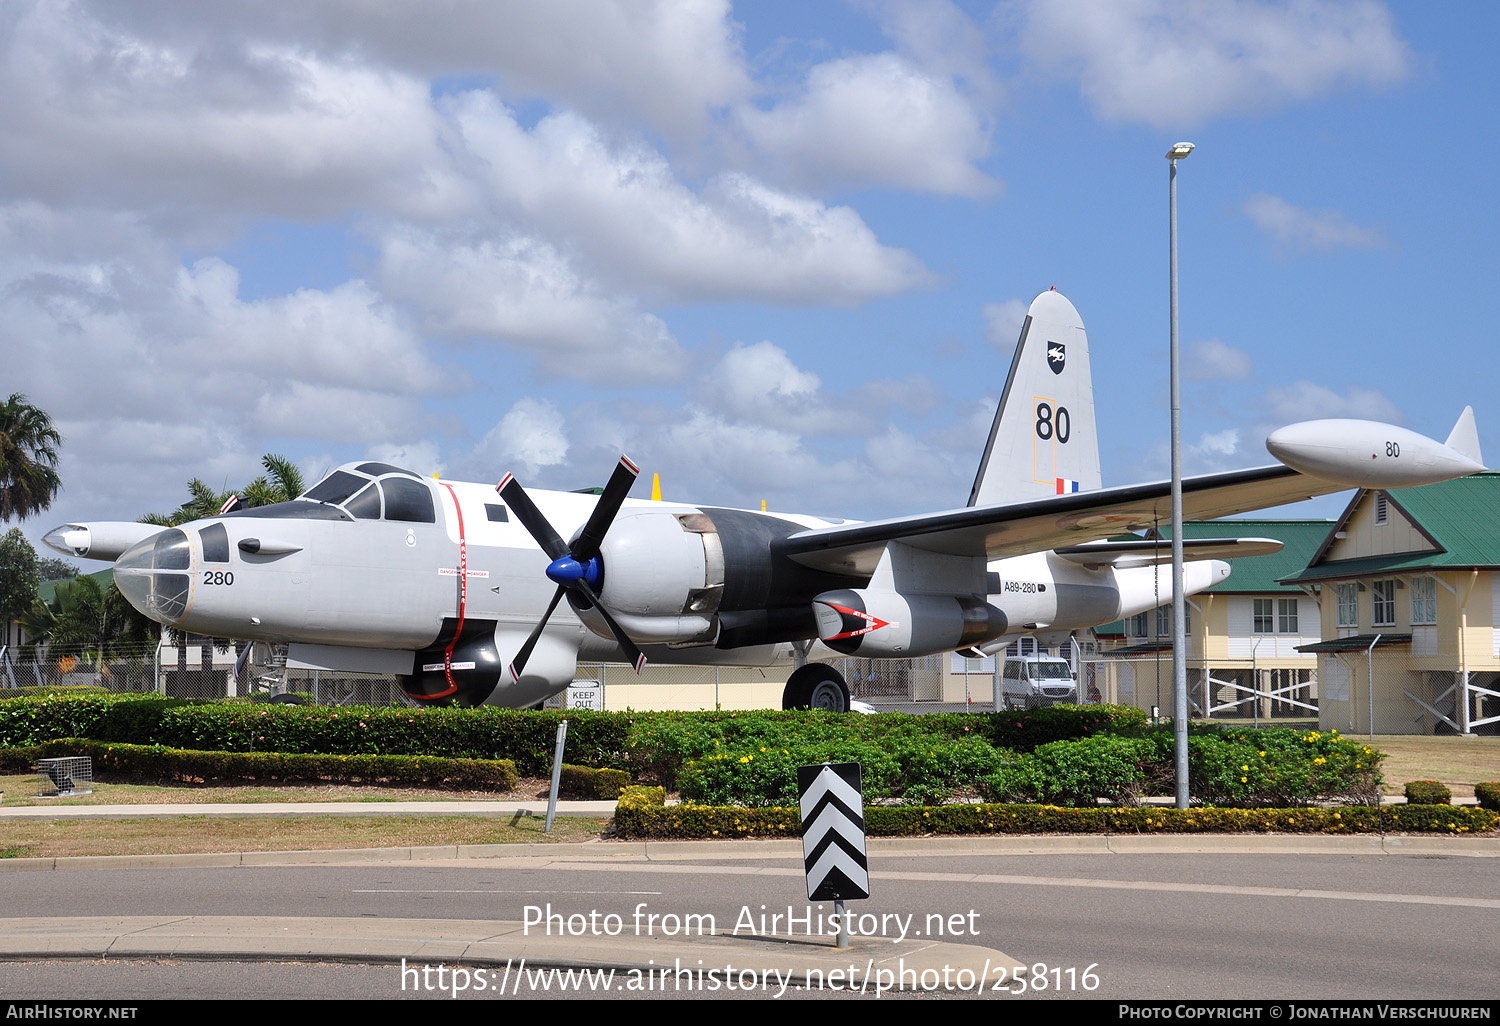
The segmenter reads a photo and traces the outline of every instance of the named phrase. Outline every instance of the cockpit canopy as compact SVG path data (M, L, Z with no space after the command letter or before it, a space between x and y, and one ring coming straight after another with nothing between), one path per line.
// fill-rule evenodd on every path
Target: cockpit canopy
M424 523L435 523L435 508L429 485L415 473L383 463L367 462L340 467L308 490L300 499L341 508L355 519Z

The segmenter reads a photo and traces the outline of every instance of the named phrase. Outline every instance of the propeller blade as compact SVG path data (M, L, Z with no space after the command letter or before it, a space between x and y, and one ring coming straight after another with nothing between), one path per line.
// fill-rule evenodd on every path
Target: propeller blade
M622 455L586 524L570 548L571 555L580 562L587 562L598 554L600 544L639 473L639 469L626 456Z
M566 586L560 585L555 592L546 610L510 665L509 669L513 680L517 681L549 620L566 591Z
M610 613L599 601L597 596L586 582L580 580L576 587L590 598L610 629L616 640L626 655L627 659L632 662L639 676L647 661L646 657L624 631Z
M513 475L507 474L497 486L496 490L505 502L514 512L517 518L547 555L550 561L568 553L568 548Z

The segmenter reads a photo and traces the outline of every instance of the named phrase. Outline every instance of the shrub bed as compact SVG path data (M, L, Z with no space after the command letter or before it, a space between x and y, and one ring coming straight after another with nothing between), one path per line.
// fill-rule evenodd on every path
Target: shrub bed
M1342 808L1250 809L1200 808L1174 809L1096 807L1086 808L1005 804L935 806L931 807L866 807L866 832L871 836L1022 834L1272 833L1329 834L1435 832L1456 835L1500 829L1500 813L1468 808L1407 806ZM748 808L683 805L669 807L645 801L626 802L623 797L615 818L616 834L624 839L754 837L800 837L800 814L796 808Z
M1233 729L1199 731L1188 737L1190 795L1208 805L1248 808L1287 808L1332 801L1353 804L1378 804L1382 753L1332 732L1267 729L1256 731ZM1053 742L1019 757L981 780L981 792L994 800L1048 804L1093 806L1100 798L1123 806L1135 805L1143 795L1171 793L1175 787L1174 744L1171 733L1157 729L1140 737L1102 735L1073 742Z

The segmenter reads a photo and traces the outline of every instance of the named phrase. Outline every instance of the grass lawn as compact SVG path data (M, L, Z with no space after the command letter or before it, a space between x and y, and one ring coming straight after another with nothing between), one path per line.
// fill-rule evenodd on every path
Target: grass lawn
M1412 780L1438 780L1448 785L1454 796L1473 798L1475 782L1500 781L1500 737L1446 737L1376 734L1373 746L1387 755L1381 767L1386 782L1382 790L1387 794L1402 794L1405 783ZM1365 741L1367 735L1351 736L1351 740Z
M543 833L544 819L523 818L513 823L508 819L440 816L324 817L317 816L213 818L191 816L170 819L21 821L6 823L0 839L0 858L172 854L259 851L322 850L474 844L583 842L599 837L609 821L567 817L555 819L551 833Z

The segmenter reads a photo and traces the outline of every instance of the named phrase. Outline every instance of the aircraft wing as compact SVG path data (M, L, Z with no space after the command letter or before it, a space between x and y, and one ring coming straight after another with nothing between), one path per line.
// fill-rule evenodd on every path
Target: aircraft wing
M776 542L773 550L806 566L837 573L872 575L886 545L894 541L941 554L995 559L1070 547L1170 522L1170 482L1162 482L1064 494L1021 503L989 505L799 532ZM1446 444L1399 427L1370 421L1324 420L1289 425L1272 433L1265 444L1281 465L1188 478L1182 484L1184 519L1207 520L1282 505L1355 487L1396 488L1435 483L1484 471L1471 411L1466 407Z
M1016 504L982 506L798 532L775 544L780 553L802 564L830 572L863 575L872 574L886 545L894 541L942 554L999 558L1070 547L1129 531L1159 526L1170 521L1170 481L1068 494ZM1352 486L1306 475L1286 466L1275 466L1189 478L1183 481L1183 515L1185 520L1211 519L1281 505L1347 489Z

